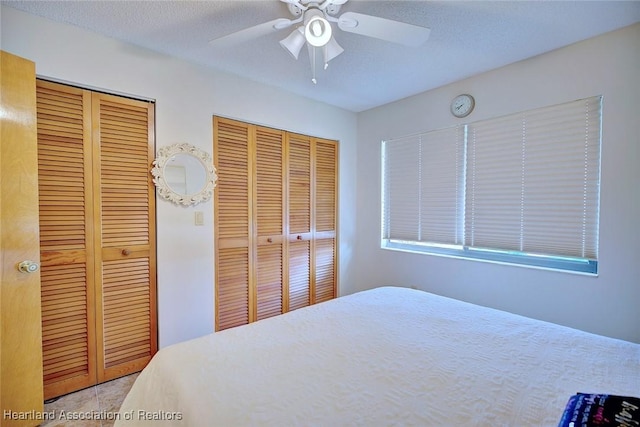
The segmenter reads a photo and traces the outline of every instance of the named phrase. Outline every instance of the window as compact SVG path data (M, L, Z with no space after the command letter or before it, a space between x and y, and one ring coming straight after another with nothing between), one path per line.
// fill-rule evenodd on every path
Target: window
M590 98L458 126L385 141L382 146L382 247L386 248L597 274L601 123L602 97Z

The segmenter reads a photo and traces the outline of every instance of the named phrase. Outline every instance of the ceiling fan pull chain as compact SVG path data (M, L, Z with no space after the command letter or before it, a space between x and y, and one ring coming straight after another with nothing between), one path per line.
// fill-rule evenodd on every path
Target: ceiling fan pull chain
M312 47L311 49L313 53L312 52L311 58L312 76L312 80L313 84L317 84L316 75L316 48Z

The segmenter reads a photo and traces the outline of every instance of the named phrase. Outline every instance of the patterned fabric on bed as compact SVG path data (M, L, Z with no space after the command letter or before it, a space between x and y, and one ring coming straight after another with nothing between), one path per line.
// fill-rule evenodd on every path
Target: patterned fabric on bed
M351 295L248 325L224 331L162 349L139 376L122 406L116 426L153 425L232 426L557 426L569 397L579 392L640 396L640 345L595 335L410 289L384 287Z

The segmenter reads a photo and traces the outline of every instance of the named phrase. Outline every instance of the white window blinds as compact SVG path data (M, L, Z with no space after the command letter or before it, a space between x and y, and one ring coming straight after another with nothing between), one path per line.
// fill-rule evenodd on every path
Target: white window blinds
M449 255L596 273L597 266L601 127L602 101L600 96L576 101L383 142L382 247Z
M468 161L465 244L469 246L539 254L593 259L597 257L600 136L600 97L592 98L474 123L468 126Z
M463 223L464 163L463 128L455 127L385 142L384 154L384 173L386 201L384 205L386 209L383 215L384 235L386 239L421 242L436 244L461 244Z

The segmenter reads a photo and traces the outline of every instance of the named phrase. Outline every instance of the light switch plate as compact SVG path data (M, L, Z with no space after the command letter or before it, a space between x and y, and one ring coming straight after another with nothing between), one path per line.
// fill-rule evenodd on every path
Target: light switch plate
M200 226L204 225L203 211L196 211L194 217L195 217L195 221L194 221L196 226Z

